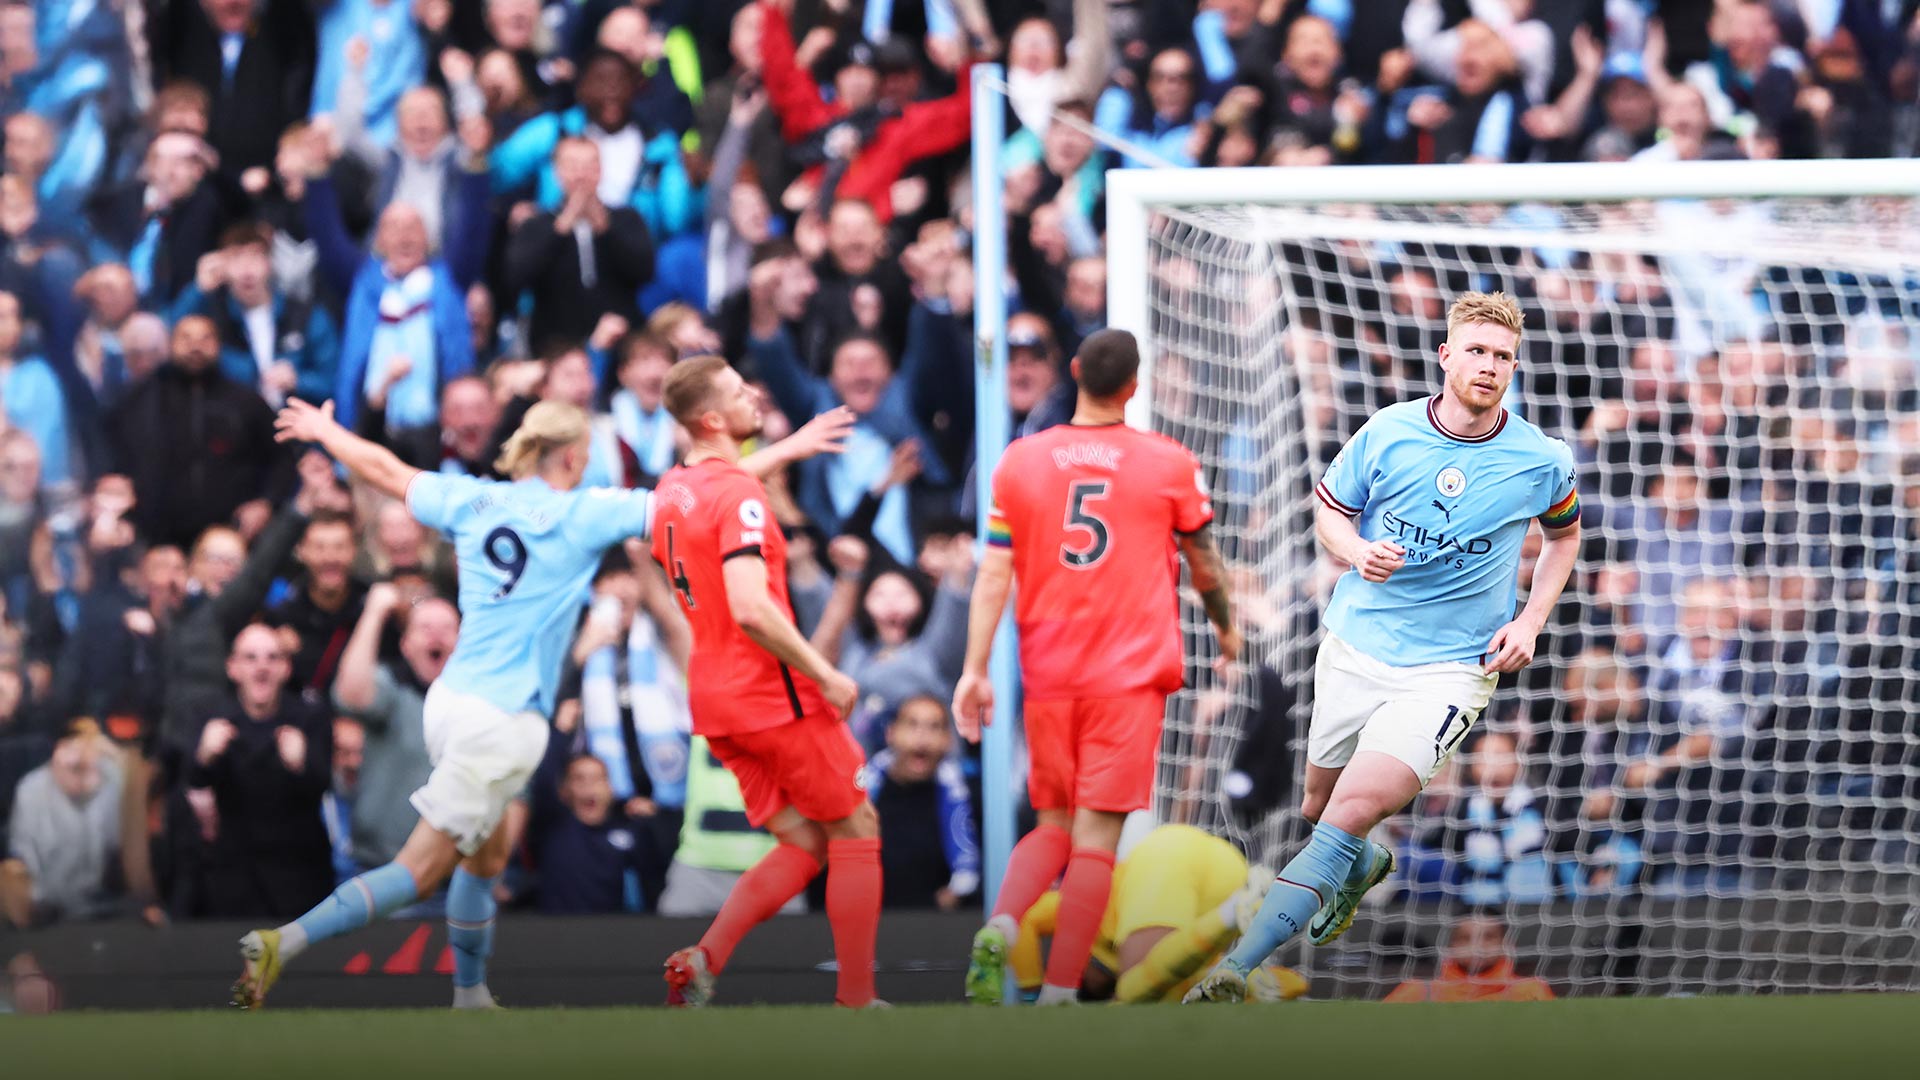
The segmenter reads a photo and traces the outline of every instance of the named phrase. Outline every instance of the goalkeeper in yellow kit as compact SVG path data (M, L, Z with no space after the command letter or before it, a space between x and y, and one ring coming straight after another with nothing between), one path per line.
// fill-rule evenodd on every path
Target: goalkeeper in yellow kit
M1264 869L1250 879L1248 862L1232 844L1188 825L1162 825L1151 831L1115 869L1111 895L1081 988L1082 1000L1112 1000L1124 1003L1177 1002L1188 987L1241 935L1246 921L1256 913L1272 874ZM1060 897L1050 891L1026 913L1009 958L1020 988L1027 995L1038 990L1044 978L1042 939L1051 936ZM1289 969L1275 965L1262 969L1250 982L1249 1000L1276 1001L1299 997L1308 989L1304 979Z

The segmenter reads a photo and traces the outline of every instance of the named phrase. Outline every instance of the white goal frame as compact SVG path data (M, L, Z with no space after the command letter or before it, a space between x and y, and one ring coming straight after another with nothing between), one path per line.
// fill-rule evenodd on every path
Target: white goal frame
M1155 301L1166 286L1154 280L1154 247L1160 214L1206 217L1209 208L1249 208L1210 235L1275 248L1292 238L1290 217L1355 206L1456 208L1482 204L1618 204L1673 200L1880 199L1920 200L1920 160L1387 166L1221 169L1114 169L1107 172L1107 325L1135 333L1141 352L1140 386L1126 417L1134 427L1152 430L1160 343L1153 338ZM1739 965L1756 986L1767 984L1767 964L1819 964L1820 958L1788 949L1771 958L1740 955L1741 943L1716 936L1801 928L1804 918L1781 914L1803 898L1782 895L1751 898L1756 907L1731 918L1719 914L1722 898L1697 898L1705 907L1674 923L1676 938L1665 946L1683 960ZM1574 235L1581 250L1710 255L1755 243L1755 237L1679 232L1533 231L1525 226L1485 231L1519 247L1563 241ZM1900 941L1908 978L1878 985L1912 990L1914 909L1897 903L1876 909L1873 918L1894 918L1901 930L1822 924L1823 949L1844 938L1849 957L1856 947L1866 955ZM1803 237L1782 234L1778 254L1817 261L1839 250L1867 273L1888 267L1910 278L1920 253L1864 242L1856 254L1844 234L1816 252ZM1344 219L1349 235L1389 240L1411 228L1428 240L1461 245L1479 240L1481 230L1467 218L1437 214L1431 222ZM1565 933L1611 920L1615 901L1586 901L1589 923L1544 919L1535 932L1562 934L1554 948L1568 956L1600 948L1593 939L1566 939ZM1657 992L1660 986L1718 986L1723 979L1691 974L1647 982L1638 992ZM1816 973L1795 986L1814 989L1867 988ZM1310 241L1327 236L1303 222L1297 240ZM1401 944L1368 942L1358 948L1403 952ZM1338 958L1320 974L1344 979ZM1202 802L1216 799L1216 791L1189 793ZM1920 343L1920 320L1907 320Z
M1308 206L1326 203L1429 204L1544 201L1619 202L1654 199L1920 196L1920 159L1857 160L1367 166L1334 166L1317 168L1111 169L1106 174L1107 224L1108 326L1134 332L1141 350L1140 390L1128 409L1129 424L1149 428L1156 351L1150 335L1151 289L1148 243L1150 217L1161 208L1229 205Z

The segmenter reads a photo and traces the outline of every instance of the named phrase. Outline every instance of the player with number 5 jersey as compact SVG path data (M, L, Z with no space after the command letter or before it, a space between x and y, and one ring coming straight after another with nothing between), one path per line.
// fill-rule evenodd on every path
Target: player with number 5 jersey
M962 735L974 741L991 717L994 695L985 670L1011 585L1018 584L1017 612L1031 801L1040 823L1015 847L993 916L975 938L966 995L976 1003L998 1003L1003 991L1007 944L1017 936L1020 919L1063 872L1058 919L1041 1002L1073 1000L1107 906L1121 825L1128 812L1150 806L1166 698L1183 684L1184 667L1178 596L1180 552L1184 552L1217 634L1223 663L1232 661L1240 650L1221 560L1210 536L1211 504L1197 459L1177 442L1124 424L1124 408L1137 389L1138 347L1131 333L1109 329L1089 336L1071 365L1080 390L1073 421L1013 442L993 474L990 530L973 597L966 662L953 705Z
M287 963L314 942L361 927L436 891L451 876L447 910L457 1008L493 1008L484 969L492 948L493 888L508 858L507 833L496 828L510 802L524 787L544 755L561 665L577 624L587 586L609 547L649 535L654 512L652 492L606 488L578 489L589 457L590 418L578 407L556 402L535 403L504 447L495 467L510 480L496 481L423 472L335 423L331 409L294 401L277 416L278 439L319 445L367 487L404 502L415 518L449 537L458 556L461 627L446 669L427 691L422 724L433 772L410 800L422 819L393 861L348 881L308 913L277 929L255 930L242 939L243 974L234 987L234 1005L257 1009ZM756 464L769 469L821 449L832 449L851 418L839 414L807 427Z

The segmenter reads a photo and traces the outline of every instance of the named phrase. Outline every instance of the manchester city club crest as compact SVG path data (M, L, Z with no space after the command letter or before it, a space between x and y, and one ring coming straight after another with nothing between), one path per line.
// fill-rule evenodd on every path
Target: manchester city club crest
M1443 496L1450 498L1459 496L1464 490L1466 486L1466 477L1461 470L1455 467L1447 467L1440 471L1436 478L1436 487Z

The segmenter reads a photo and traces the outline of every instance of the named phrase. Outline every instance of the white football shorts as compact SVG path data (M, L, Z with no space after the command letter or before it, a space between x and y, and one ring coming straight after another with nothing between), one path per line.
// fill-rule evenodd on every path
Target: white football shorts
M1380 752L1405 763L1427 784L1472 728L1490 701L1499 677L1479 664L1448 662L1397 668L1361 652L1329 632L1319 647L1315 671L1315 700L1308 735L1309 763L1324 768L1343 768L1358 751Z
M454 838L463 856L478 852L503 816L508 804L523 791L546 753L550 730L545 718L535 712L507 713L481 698L453 691L436 682L425 696L423 712L424 738L433 769L425 785L412 794L410 801L425 823Z

